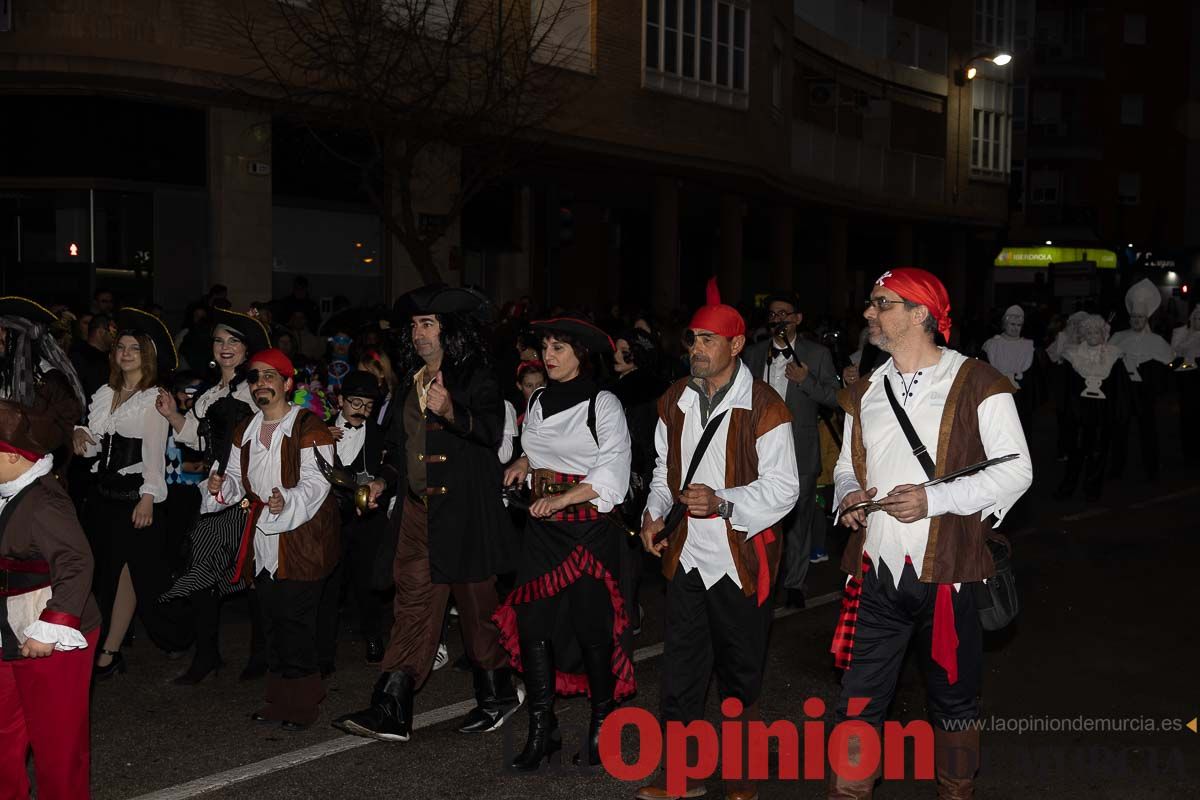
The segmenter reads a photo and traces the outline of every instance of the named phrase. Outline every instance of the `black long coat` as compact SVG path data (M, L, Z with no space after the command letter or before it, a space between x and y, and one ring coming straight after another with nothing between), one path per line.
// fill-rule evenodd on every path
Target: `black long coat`
M433 583L477 582L514 569L520 544L501 496L503 472L497 453L504 426L504 407L500 387L493 372L472 356L456 366L445 362L441 368L443 384L450 394L455 416L452 423L427 410L425 443L419 452L425 455L428 487L445 487L445 493L428 496L428 515L431 576ZM406 493L404 404L413 388L411 375L397 394L398 405L392 419L388 460L401 475L397 493Z

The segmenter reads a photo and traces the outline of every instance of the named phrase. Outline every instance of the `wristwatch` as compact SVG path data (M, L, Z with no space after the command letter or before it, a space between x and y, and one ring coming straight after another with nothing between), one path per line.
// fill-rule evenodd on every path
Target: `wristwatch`
M717 513L719 517L727 520L731 518L734 507L734 503L727 500L721 500L717 507Z

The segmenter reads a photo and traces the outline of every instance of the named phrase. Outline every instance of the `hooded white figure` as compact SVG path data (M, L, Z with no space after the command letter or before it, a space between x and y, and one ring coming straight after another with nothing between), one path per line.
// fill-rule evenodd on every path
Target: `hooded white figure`
M983 349L989 363L999 371L1007 376L1016 388L1020 389L1025 372L1032 366L1034 357L1034 344L1032 340L1020 337L1026 316L1020 305L1012 305L1006 311L1003 318L1003 333L992 337L984 343Z
M1149 279L1143 279L1131 287L1126 294L1125 301L1130 321L1130 328L1114 334L1109 343L1121 350L1124 363L1132 381L1139 383L1143 381L1141 366L1151 361L1169 365L1174 358L1174 352L1164 338L1154 333L1149 327L1149 319L1161 305L1162 297L1158 288Z
M1101 383L1111 375L1113 365L1122 357L1121 351L1108 342L1109 324L1099 315L1088 314L1080 321L1079 328L1083 341L1065 351L1063 357L1084 380L1086 386L1080 396L1093 399L1105 399L1106 395L1101 390Z
M1054 343L1047 349L1047 355L1053 363L1058 364L1063 362L1066 351L1080 344L1083 340L1080 326L1083 320L1090 315L1084 311L1078 311L1070 315L1063 330L1059 332Z
M1187 325L1176 328L1173 332L1171 346L1176 356L1183 359L1182 369L1193 369L1197 367L1197 361L1200 357L1200 304L1192 310Z

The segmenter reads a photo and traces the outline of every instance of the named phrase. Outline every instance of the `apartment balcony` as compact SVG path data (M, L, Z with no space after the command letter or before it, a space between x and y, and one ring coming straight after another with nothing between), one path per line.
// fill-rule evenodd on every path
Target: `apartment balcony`
M869 58L887 60L906 67L915 68L941 76L947 75L948 37L945 31L918 24L913 21L867 8L863 3L844 0L794 0L794 12L796 17Z
M922 204L940 204L944 201L945 181L945 159L866 144L805 122L793 121L792 168L796 173L847 189L895 201L909 200Z

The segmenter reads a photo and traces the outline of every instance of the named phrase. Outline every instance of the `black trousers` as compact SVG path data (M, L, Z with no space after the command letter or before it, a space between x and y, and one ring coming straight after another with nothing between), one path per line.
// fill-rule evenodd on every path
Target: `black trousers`
M302 678L318 672L317 641L317 617L324 581L299 581L273 578L263 569L255 579L256 590L259 594L263 624L267 645L267 663L270 671L286 679Z
M816 508L816 488L817 474L801 474L798 479L800 493L797 501L791 512L785 516L781 524L783 529L782 582L783 587L790 590L802 590L810 564L810 558L813 540L813 519Z
M661 707L662 721L691 722L704 717L706 691L715 668L719 698L736 697L747 708L756 703L761 693L772 611L771 600L759 606L754 595L748 597L727 575L706 591L698 569L685 574L680 567L668 585Z
M842 675L842 689L835 716L838 722L846 720L849 698L870 698L866 709L856 717L878 727L882 726L902 669L907 647L915 632L917 654L926 684L929 715L934 722L943 725L948 720L972 720L978 718L978 699L982 675L982 633L972 584L962 584L960 591L952 591L956 633L959 641L957 653L958 680L950 685L945 669L931 659L936 584L920 583L911 564L905 563L898 590L888 567L880 561L879 570L872 568L865 573L853 644L851 665Z
M379 512L366 519L344 520L342 530L342 557L338 565L325 581L318 620L318 643L320 663L332 665L335 660L341 602L347 591L351 595L358 614L359 630L364 638L380 637L382 616L388 600L388 593L376 590L379 559L386 559L389 566L394 558L394 550L389 553L384 545L387 538L387 516Z

